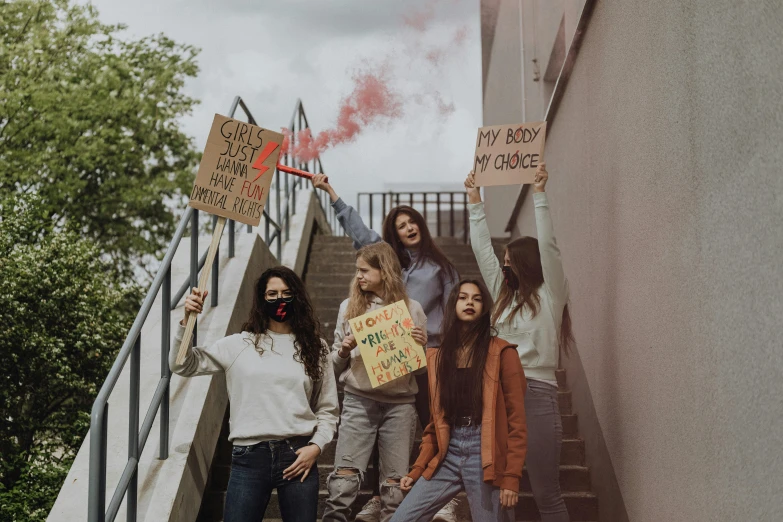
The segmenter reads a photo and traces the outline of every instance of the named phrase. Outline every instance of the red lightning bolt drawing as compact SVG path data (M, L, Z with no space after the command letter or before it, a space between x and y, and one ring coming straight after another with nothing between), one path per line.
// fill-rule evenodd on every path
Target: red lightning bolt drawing
M258 174L253 181L254 182L260 178L260 177L270 168L262 164L272 153L280 144L273 142L268 142L260 154L256 161L251 167L259 170Z
M286 303L285 302L281 302L277 311L276 314L280 319L284 319L286 315L285 309L286 305Z

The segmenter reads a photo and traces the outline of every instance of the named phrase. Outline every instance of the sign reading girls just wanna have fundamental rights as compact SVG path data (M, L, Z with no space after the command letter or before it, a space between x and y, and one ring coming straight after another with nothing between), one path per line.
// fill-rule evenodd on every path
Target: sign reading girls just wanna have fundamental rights
M520 124L483 127L478 130L474 164L476 186L516 185L533 183L537 167L544 161L544 150L547 125L545 121Z
M359 347L371 384L375 388L426 367L426 358L425 349L412 338L411 332L415 325L405 302L402 300L349 320L350 327Z
M283 142L283 135L242 121L215 114L213 122L191 194L189 205L216 215L254 226L259 226Z

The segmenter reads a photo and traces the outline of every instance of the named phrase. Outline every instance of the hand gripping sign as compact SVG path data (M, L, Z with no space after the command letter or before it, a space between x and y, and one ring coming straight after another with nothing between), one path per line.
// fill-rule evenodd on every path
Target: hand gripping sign
M538 165L543 162L546 130L546 122L533 122L523 124L482 127L478 132L474 164L476 186L512 185L533 183Z
M373 388L382 385L426 367L426 358L425 349L412 338L411 331L415 325L405 302L401 300L348 321L358 346Z
M190 206L219 216L199 282L198 288L203 292L206 287L213 262L227 218L253 226L259 226L283 142L282 134L231 118L216 113L208 138L189 201ZM188 314L186 329L178 353L177 362L181 363L190 344L197 314Z

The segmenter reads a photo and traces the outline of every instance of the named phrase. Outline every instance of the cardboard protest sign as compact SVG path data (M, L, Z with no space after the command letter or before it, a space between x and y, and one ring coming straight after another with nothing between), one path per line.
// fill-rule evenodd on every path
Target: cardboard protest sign
M536 168L543 161L546 131L546 122L533 122L524 124L491 126L479 128L477 137L474 167L476 186L489 186L527 184L534 182Z
M415 325L405 302L401 300L348 321L355 337L373 388L377 387L409 374L426 366L426 358L425 349L414 341L410 334Z
M189 205L197 209L253 226L259 225L281 149L284 135L248 123L216 114L207 141L191 195Z

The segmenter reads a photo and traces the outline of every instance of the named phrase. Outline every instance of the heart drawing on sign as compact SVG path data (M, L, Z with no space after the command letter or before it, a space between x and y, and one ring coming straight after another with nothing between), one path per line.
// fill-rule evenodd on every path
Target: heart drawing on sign
M365 337L363 340L362 338L362 344L366 344L367 340Z

